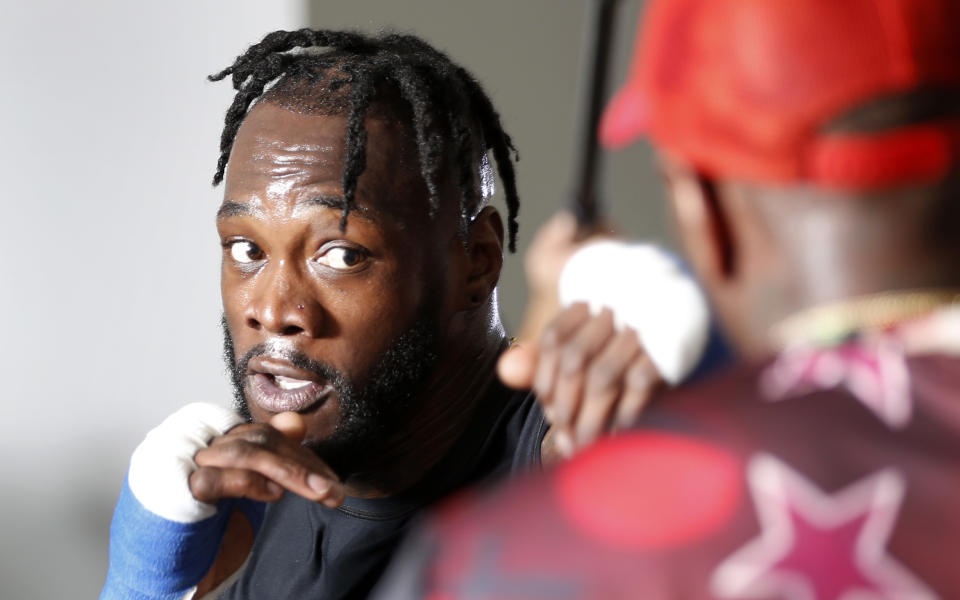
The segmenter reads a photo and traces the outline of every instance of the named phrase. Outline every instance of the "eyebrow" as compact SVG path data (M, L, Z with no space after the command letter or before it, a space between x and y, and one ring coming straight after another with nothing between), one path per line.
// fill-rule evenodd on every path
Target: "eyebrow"
M219 208L216 214L217 220L233 217L250 216L261 216L263 212L260 207L246 203L226 201ZM320 206L340 211L344 209L345 199L341 196L316 195L296 200L295 210ZM368 207L355 205L350 210L350 214L372 222L376 221L374 214Z
M233 202L223 202L220 206L216 214L216 219L219 220L231 217L246 216L257 214L262 212L259 208L255 208L248 204Z

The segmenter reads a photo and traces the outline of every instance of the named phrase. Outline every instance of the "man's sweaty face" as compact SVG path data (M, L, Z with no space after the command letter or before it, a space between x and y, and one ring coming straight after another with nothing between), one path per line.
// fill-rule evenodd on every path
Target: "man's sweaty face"
M345 117L304 115L263 102L252 109L238 132L228 167L224 201L218 213L217 225L223 247L222 290L226 324L236 355L246 366L243 387L253 419L261 422L278 412L292 410L301 413L307 422L307 441L317 443L332 436L346 415L337 390L364 388L399 344L423 328L424 312L432 312L429 330L443 319L434 311L424 310L443 294L448 259L445 241L426 214L425 188L398 128L377 120L368 120L367 166L358 183L355 203L343 232L340 227L343 206L341 181L346 123ZM424 350L420 334L418 345L413 352Z

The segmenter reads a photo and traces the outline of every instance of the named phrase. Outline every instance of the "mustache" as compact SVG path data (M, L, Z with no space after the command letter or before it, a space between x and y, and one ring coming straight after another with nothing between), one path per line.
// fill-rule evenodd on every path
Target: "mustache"
M287 362L300 369L308 371L340 390L346 387L347 379L341 372L329 364L317 361L289 346L281 346L275 343L262 343L254 346L235 364L236 374L243 378L248 372L248 364L253 358L262 357L276 358Z

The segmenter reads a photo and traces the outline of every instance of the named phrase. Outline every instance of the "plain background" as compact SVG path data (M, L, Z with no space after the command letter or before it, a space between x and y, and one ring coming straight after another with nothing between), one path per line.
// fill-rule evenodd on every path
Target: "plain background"
M192 401L229 402L229 388L220 357L218 246L212 220L221 192L210 187L223 113L232 95L228 85L204 81L269 30L307 25L372 29L389 26L418 33L462 63L483 82L520 150L521 253L537 225L568 200L586 0L402 0L325 2L230 0L141 2L44 0L6 2L0 24L0 170L3 208L0 220L0 314L3 318L0 352L0 482L0 599L96 597L106 570L108 524L130 453L146 431L182 404ZM640 145L608 159L605 181L615 220L627 233L666 242L670 240L649 148ZM507 258L500 298L507 324L518 324L525 298L520 256ZM612 80L620 82L627 67L639 0L622 0Z

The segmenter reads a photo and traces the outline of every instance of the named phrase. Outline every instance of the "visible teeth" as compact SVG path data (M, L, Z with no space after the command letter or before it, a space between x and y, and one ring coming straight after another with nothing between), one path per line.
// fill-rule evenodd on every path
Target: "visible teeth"
M276 375L274 378L275 382L280 389L289 390L298 389L310 385L312 381L302 380Z

